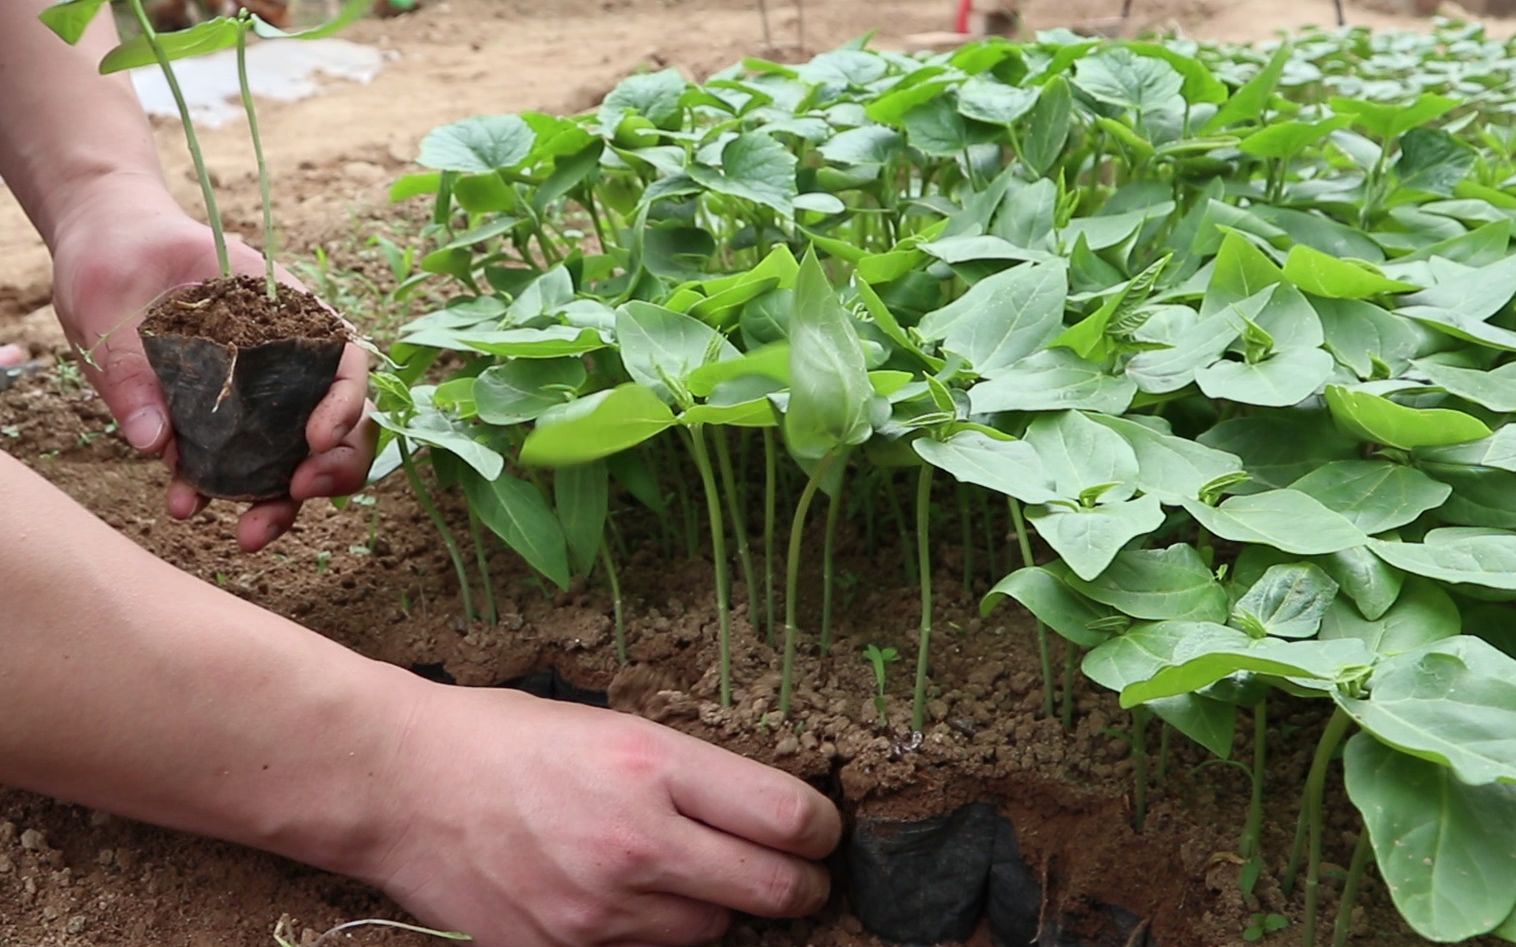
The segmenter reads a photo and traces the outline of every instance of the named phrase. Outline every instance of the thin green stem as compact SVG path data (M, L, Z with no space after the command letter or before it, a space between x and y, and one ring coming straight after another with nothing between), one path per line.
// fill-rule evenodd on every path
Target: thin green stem
M171 64L159 40L158 35L144 9L142 0L129 0L132 12L165 78L180 118L187 144L199 181L217 256L219 270L223 276L231 276L231 271L224 233L214 192L188 107Z
M261 141L254 103L248 79L246 64L246 39L250 24L246 20L238 19L237 68L242 101L249 127L259 179L263 218L266 296L271 301L277 300L277 284L275 274L275 256L276 252L272 208L271 185Z
M1268 721L1266 700L1260 700L1254 710L1253 763L1251 769L1251 793L1249 810L1239 853L1246 859L1257 858L1261 853L1261 832L1267 751L1267 731Z
M1305 799L1309 840L1303 933L1303 941L1306 947L1314 947L1320 891L1320 866L1322 854L1323 800L1326 779L1334 753L1351 726L1351 718L1339 707L1327 725L1317 749L1307 781Z
M786 568L784 643L780 701L780 715L787 718L793 693L794 663L798 633L796 621L800 559L804 526L807 514L821 481L835 459L835 452L826 455L817 465L808 479L796 505L791 527Z
M1160 736L1158 754L1158 760L1154 776L1155 785L1162 786L1167 778L1172 729L1166 722L1160 721Z
M460 549L455 537L438 510L430 492L422 481L404 437L397 439L403 470L419 505L438 531L447 550L459 582L466 621L472 622L477 618L473 607L471 585Z
M1352 854L1334 928L1333 947L1346 947L1351 934L1353 913L1372 852L1368 830L1366 826L1361 829Z
M917 580L917 567L915 558L912 554L909 530L896 488L894 477L886 473L885 478L885 491L891 515L896 523L900 548L903 556L905 576L908 584L915 584Z
M918 571L921 599L921 611L912 721L913 730L919 732L925 727L925 703L933 613L932 602L929 521L932 481L935 468L930 464L922 464L918 472L916 503L916 528Z
M738 482L735 474L726 430L719 428L714 433L718 468L736 545L739 562L747 592L749 625L756 630L760 625L762 620L757 582L742 510L742 505Z
M836 493L829 497L825 528L823 551L823 598L820 640L820 650L823 657L829 655L832 641L832 630L836 534L843 502L842 485L840 481Z
M1146 743L1146 731L1151 712L1144 706L1139 705L1131 710L1132 728L1131 753L1133 762L1134 788L1135 827L1138 832L1143 832L1147 813L1149 781L1148 758Z
M777 492L777 453L774 434L771 429L766 428L762 431L765 473L763 509L764 522L763 531L765 574L765 639L767 644L773 646L775 638L774 572Z
M715 575L719 633L718 634L720 693L721 706L731 706L731 664L729 582L721 501L705 441L703 426L696 424L688 430L689 445L704 488L711 538Z
M628 664L628 658L624 619L623 603L618 574L607 542L603 540L599 552L600 561L605 571L612 597L614 620L614 641L618 662L623 665Z
M468 512L468 529L474 547L478 569L483 585L485 608L484 618L492 626L498 624L499 616L484 539L478 515L470 508Z
M1043 711L1044 716L1050 718L1054 715L1054 690L1053 673L1049 651L1047 631L1041 621L1036 621L1036 630L1039 658L1044 688ZM1031 547L1029 534L1019 501L1014 498L1008 498L1008 504L1024 567L1030 568L1037 565Z

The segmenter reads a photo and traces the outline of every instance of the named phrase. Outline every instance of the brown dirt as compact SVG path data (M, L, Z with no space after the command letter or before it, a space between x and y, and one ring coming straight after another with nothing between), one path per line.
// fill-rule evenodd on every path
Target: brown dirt
M268 342L291 339L331 340L345 338L345 332L339 321L315 296L281 284L276 288L277 300L268 299L263 279L251 276L234 276L204 282L175 291L151 307L142 327L142 333L152 335L179 335L207 339L221 344L249 347Z
M1235 947L1250 912L1300 913L1273 883L1293 834L1294 807L1319 713L1306 705L1275 708L1265 840L1271 868L1252 901L1241 897L1235 851L1247 797L1247 776L1176 740L1144 833L1133 832L1123 716L1111 696L1081 687L1074 733L1041 718L1037 654L1025 618L1007 607L982 620L975 605L989 572L964 587L962 550L945 536L939 546L930 724L918 745L906 735L917 606L893 543L845 533L840 575L881 577L840 592L837 643L830 658L803 650L792 727L777 723L777 658L748 624L742 585L735 592L734 708L717 706L710 564L669 557L651 541L633 547L622 566L634 671L619 672L610 653L611 605L598 586L547 597L505 552L494 562L503 619L496 629L462 624L449 566L425 519L399 484L384 484L344 511L311 503L290 535L257 557L235 552L233 506L218 503L187 524L162 513L163 468L136 458L112 435L103 405L65 373L24 380L0 397L0 444L154 554L369 655L469 684L491 686L552 665L577 685L611 689L612 701L816 780L858 812L916 816L982 797L1014 816L1029 861L1047 876L1051 909L1075 908L1086 899L1111 900L1150 920L1163 947ZM760 45L752 5L738 0L439 0L414 16L359 24L349 36L391 50L396 60L370 85L337 84L315 99L260 110L290 255L343 247L380 229L388 180L408 169L420 136L435 125L472 114L534 108L560 112L590 107L621 76L642 66L671 64L701 76ZM396 916L394 907L364 887L272 857L101 816L24 793L0 789L0 947L267 947L274 922L287 912L307 934L358 916ZM49 297L46 253L8 197L0 193L0 339L21 338L40 356L65 351L40 308ZM1251 39L1330 16L1329 0L1137 0L1133 10L1144 25L1174 26L1219 39ZM946 0L832 0L807 4L808 46L829 47L877 24L882 45L950 22ZM258 191L244 130L233 125L202 135L232 231L258 233ZM838 901L819 920L739 928L732 944L858 947L875 943ZM1368 884L1354 944L1390 947L1419 943L1395 917L1381 884ZM1027 0L1026 25L1041 28L1113 14L1118 0ZM858 654L864 643L896 646L903 658L890 669L887 721L875 720L872 672ZM197 199L177 127L157 129L172 189L189 208ZM1338 785L1327 858L1345 863L1355 833ZM1354 20L1381 28L1413 22L1352 5ZM772 2L779 41L795 35L793 11ZM423 945L416 937L364 932L351 942ZM620 525L628 537L657 535L657 524L632 517ZM809 577L801 614L814 614L819 592ZM1333 912L1337 881L1330 874L1325 908ZM1295 947L1293 929L1267 943ZM1251 753L1240 737L1234 759Z

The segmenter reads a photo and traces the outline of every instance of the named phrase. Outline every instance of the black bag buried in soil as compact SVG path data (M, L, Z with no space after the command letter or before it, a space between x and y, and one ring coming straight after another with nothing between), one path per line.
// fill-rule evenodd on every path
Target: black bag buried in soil
M852 907L864 926L879 937L902 944L930 944L967 939L976 927L985 909L986 887L1000 817L992 806L977 802L935 818L912 822L860 819L848 844Z
M304 430L311 414L332 385L345 344L344 340L289 339L240 348L194 337L168 334L143 336L149 362L167 394L178 453L178 475L205 496L245 501L264 500L287 496L294 471L310 452Z
M1038 942L1039 934L1043 933L1043 889L1038 877L1024 860L1018 842L1015 828L1011 820L998 816L989 875L987 909L992 940L999 947L1027 947Z

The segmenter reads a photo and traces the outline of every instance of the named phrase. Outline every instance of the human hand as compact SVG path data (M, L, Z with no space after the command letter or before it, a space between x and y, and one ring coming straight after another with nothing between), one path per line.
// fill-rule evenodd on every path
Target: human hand
M768 917L802 916L822 908L829 893L828 875L815 861L833 851L840 837L840 816L828 800L791 776L637 717L500 691L422 684L391 780L396 822L378 834L385 842L355 873L382 888L424 922L470 933L480 947L586 947L604 945L694 945L720 938L733 910Z
M89 353L84 370L116 419L126 440L137 450L163 457L173 471L176 457L166 399L144 353L136 327L147 306L169 289L220 275L210 229L184 214L156 178L118 173L81 186L53 232L54 306L67 337L81 352ZM348 344L330 392L312 413L305 432L312 453L295 472L288 498L254 504L241 516L237 532L240 548L250 552L263 548L291 526L303 501L317 497L346 495L362 488L373 456L373 428L364 418L367 377L367 356L356 345ZM167 490L168 512L181 520L197 514L208 501L176 476ZM235 273L262 274L265 262L259 252L228 236L228 254ZM301 288L297 280L281 269L278 275L282 282Z

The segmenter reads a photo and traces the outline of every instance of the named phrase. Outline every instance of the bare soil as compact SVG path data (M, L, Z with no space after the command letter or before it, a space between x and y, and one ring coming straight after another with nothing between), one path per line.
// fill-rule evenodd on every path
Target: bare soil
M262 343L287 339L331 340L345 338L345 332L338 319L313 295L282 285L276 287L276 299L269 299L263 279L251 276L236 276L203 282L174 292L153 306L141 328L147 334L188 336L241 347L251 347Z
M581 687L610 691L613 705L650 716L817 781L855 813L916 818L973 799L990 799L1015 818L1029 862L1046 875L1050 911L1080 912L1089 901L1115 902L1147 920L1162 947L1233 947L1253 911L1300 912L1273 882L1293 835L1294 807L1318 714L1308 706L1276 708L1265 841L1271 868L1250 901L1240 895L1236 849L1248 792L1246 774L1175 740L1143 834L1132 831L1126 718L1110 696L1080 685L1074 732L1042 718L1036 640L1023 615L1007 607L982 620L976 603L995 571L982 555L969 582L955 527L936 539L936 620L928 726L919 743L908 735L909 694L917 605L897 544L850 521L842 535L837 640L830 658L805 648L791 726L777 721L778 657L748 621L746 588L735 589L734 707L716 704L715 620L709 561L668 556L653 539L659 524L632 518L621 525L631 544L622 567L633 669L619 670L611 653L611 603L598 585L547 597L518 563L502 552L494 564L503 616L497 628L464 624L445 554L401 484L387 483L344 511L311 503L291 534L260 556L239 555L233 542L234 506L217 503L190 523L173 523L161 510L165 471L135 457L109 431L109 414L70 371L25 379L0 396L0 445L157 556L369 655L464 684L494 686L549 667ZM262 119L289 254L349 245L391 214L383 194L390 179L408 169L420 136L435 125L475 113L588 108L624 74L644 65L675 65L699 77L762 45L756 13L739 0L446 0L408 18L361 23L350 36L392 50L396 59L371 85L337 85L310 101L264 107ZM286 912L307 935L358 916L397 916L395 907L365 887L269 856L139 825L0 788L0 947L266 947L273 924ZM49 295L46 253L14 206L0 194L0 339L17 339L48 359L64 351L44 308ZM1330 0L1136 0L1133 13L1146 25L1177 26L1197 35L1243 40L1331 17ZM807 47L825 48L878 24L882 44L949 24L952 5L940 0L830 0L806 5ZM203 136L233 230L257 233L257 189L243 131L231 125ZM873 944L839 897L821 918L787 924L742 926L730 944L848 946ZM1420 943L1397 921L1380 884L1367 885L1354 944L1390 947ZM1030 0L1024 10L1033 29L1113 14L1119 0ZM872 672L858 655L865 643L895 646L904 658L891 669L886 719L876 719ZM193 208L196 191L176 127L158 132L172 188ZM794 12L775 2L777 52L796 55ZM1328 859L1344 864L1354 836L1347 817L1328 834ZM1352 6L1354 20L1382 27L1416 21ZM365 932L351 943L422 944L409 936ZM813 576L803 590L802 614L816 615L820 594ZM1327 911L1334 911L1340 871L1328 874ZM1331 811L1349 811L1337 786ZM1291 930L1268 941L1294 947ZM1234 759L1252 752L1240 737Z

